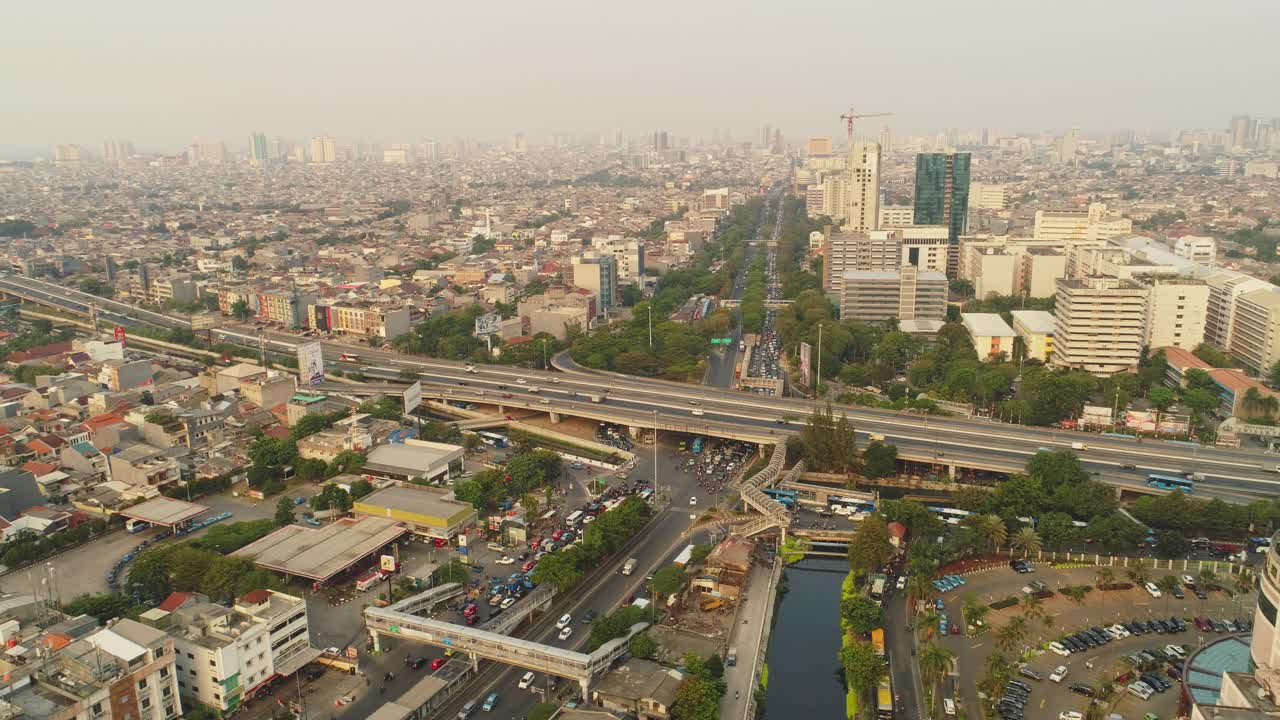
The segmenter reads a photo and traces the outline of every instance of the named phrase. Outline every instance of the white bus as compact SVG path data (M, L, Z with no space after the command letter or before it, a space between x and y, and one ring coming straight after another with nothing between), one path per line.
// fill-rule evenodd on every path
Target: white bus
M566 517L566 524L570 526L576 526L581 519L584 514L581 510L575 511Z

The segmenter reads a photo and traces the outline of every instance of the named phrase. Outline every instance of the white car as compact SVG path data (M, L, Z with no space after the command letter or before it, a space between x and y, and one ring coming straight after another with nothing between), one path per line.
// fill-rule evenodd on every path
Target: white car
M1169 644L1164 647L1166 653L1179 658L1186 658L1186 652L1180 645Z
M899 577L896 583L896 589L900 591L905 589L907 582L907 576L904 575Z
M505 552L506 548L500 544L495 542L491 542L487 544L487 548L492 551L497 552Z
M1068 668L1065 666L1058 666L1050 673L1049 678L1051 681L1060 683L1068 674Z
M1131 633L1121 625L1117 624L1112 626L1108 629L1119 638L1126 638L1131 636Z
M560 380L556 377L553 376L550 381L554 384L560 384Z
M507 597L501 601L500 607L505 610L515 603L516 599L513 597Z
M572 621L571 615L567 613L560 617L556 624L557 629L562 629L570 625Z
M1127 688L1129 692L1143 700L1146 700L1150 698L1153 692L1151 688L1141 681L1130 684Z
M944 698L943 703L944 713L948 716L956 716L956 707L954 701L950 698Z
M558 636L561 641L567 640L572 634L573 630L572 626L564 626L560 631Z
M1149 582L1144 585L1146 590L1152 598L1158 599L1162 597L1162 593L1159 589L1154 583Z
M1072 652L1059 642L1055 641L1049 644L1050 651L1062 656L1068 656Z
M535 677L534 673L530 671L524 674L518 684L518 689L526 689L530 687Z
M697 500L696 496L691 496L689 504L691 505L689 506L696 506L697 504Z
M501 565L510 565L514 564L515 560L509 556L504 556L496 561L496 564Z
M526 384L527 380L523 378L519 378L515 381L519 384Z
M1181 582L1185 585L1193 588L1196 584L1194 578L1190 575L1181 575Z
M1064 711L1059 714L1059 720L1083 720L1083 714L1077 711Z

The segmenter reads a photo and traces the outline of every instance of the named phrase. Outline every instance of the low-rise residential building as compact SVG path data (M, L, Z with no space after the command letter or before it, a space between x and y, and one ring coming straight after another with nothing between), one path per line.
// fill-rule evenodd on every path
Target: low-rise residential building
M133 487L162 493L180 480L180 467L176 460L160 449L145 443L134 443L109 456L110 477L114 481L124 483Z
M639 720L669 720L676 697L676 693L684 678L683 674L652 661L636 658L631 658L605 675L593 686L591 694L592 702L608 711Z
M998 313L963 313L960 318L980 360L1001 356L1008 358L1013 356L1015 338L1017 334L1003 319Z
M296 389L296 381L293 375L282 373L276 374L270 375L254 375L241 381L240 386L241 396L246 400L253 403L262 408L270 409L286 403L293 397Z
M371 337L394 338L410 331L412 313L409 307L386 307L382 305L370 304L359 305L346 303L310 305L306 308L308 326L314 329L335 333Z
M1026 358L1048 363L1052 355L1053 346L1054 320L1053 312L1035 310L1011 310L1013 330L1021 337Z

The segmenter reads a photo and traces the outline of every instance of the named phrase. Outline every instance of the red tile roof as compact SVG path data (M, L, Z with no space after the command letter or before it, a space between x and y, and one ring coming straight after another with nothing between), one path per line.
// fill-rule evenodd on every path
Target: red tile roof
M173 592L157 607L167 612L173 612L182 606L185 602L193 597L193 593L179 592Z
M1182 348L1170 346L1170 347L1159 348L1151 353L1163 352L1168 363L1172 366L1181 370L1192 369L1202 369L1207 370L1212 369L1212 366L1202 360L1191 352Z
M270 596L270 592L265 589L256 589L242 595L240 600L249 604L260 604L269 600Z
M29 461L22 465L22 469L27 470L37 477L40 477L58 470L59 465L52 463L46 463L34 461Z
M113 425L125 423L126 422L122 416L113 412L92 417L84 421L84 425L91 433Z

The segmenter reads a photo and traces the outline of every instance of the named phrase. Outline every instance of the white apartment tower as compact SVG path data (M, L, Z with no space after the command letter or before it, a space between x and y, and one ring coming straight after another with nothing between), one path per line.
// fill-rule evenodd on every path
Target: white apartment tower
M851 145L846 163L844 185L844 204L845 210L844 225L845 229L855 231L878 230L880 193L880 144L875 142L857 141Z
M310 158L312 163L331 163L336 162L337 158L336 151L336 143L333 137L329 136L313 136L311 139L311 149Z
M1144 340L1148 289L1130 280L1104 277L1057 280L1053 357L1052 365L1083 370L1102 377L1136 368Z
M1149 289L1146 320L1145 343L1149 348L1176 347L1191 351L1204 340L1206 319L1210 288L1204 281L1174 279L1154 282Z

